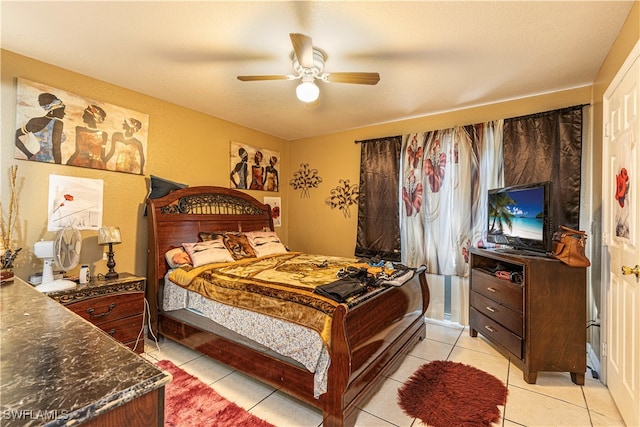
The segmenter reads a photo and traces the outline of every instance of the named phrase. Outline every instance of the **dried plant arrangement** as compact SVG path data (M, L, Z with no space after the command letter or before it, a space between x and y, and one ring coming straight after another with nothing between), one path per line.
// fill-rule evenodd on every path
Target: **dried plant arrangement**
M0 203L0 230L2 238L0 252L1 255L0 260L2 269L12 268L17 255L21 249L13 247L13 231L17 222L18 210L18 206L16 186L16 182L18 166L13 164L9 169L9 190L10 188L8 214L5 218L5 211L1 200Z

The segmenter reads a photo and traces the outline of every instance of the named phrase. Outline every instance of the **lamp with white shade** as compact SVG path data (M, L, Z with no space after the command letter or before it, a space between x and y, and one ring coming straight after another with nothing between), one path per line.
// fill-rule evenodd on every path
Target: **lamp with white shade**
M114 269L116 265L114 258L113 245L121 243L121 236L120 231L118 227L110 226L102 226L99 231L98 240L98 245L108 245L109 249L107 254L108 258L107 264L106 264L109 269L108 273L105 276L106 279L115 279L119 277L118 273Z

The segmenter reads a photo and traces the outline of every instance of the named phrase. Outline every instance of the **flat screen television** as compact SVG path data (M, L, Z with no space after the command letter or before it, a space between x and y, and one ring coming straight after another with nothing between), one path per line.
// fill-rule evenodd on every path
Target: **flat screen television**
M488 191L488 226L487 241L519 251L531 251L542 254L552 250L553 221L551 207L551 182L536 183L492 189Z

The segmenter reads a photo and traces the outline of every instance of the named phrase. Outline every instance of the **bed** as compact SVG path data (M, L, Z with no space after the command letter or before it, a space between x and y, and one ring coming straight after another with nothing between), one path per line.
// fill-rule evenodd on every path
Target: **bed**
M383 380L398 367L410 349L425 336L424 313L429 303L428 285L423 271L415 274L412 279L400 286L386 286L360 296L348 303L335 304L330 313L329 342L327 349L329 360L326 376L326 392L317 395L317 376L299 362L189 309L163 310L162 306L165 277L171 270L165 255L169 251L191 241L202 232L247 232L274 229L270 208L244 192L221 187L201 186L176 190L161 198L148 200L148 280L146 292L150 308L150 325L157 335L183 344L260 380L320 409L323 413L323 426L349 426L354 425L358 406L362 406L379 388Z

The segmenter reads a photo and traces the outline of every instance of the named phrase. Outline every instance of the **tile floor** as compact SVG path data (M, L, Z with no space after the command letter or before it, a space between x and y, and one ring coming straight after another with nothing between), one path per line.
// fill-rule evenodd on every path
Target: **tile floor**
M469 364L494 375L508 385L507 405L501 407L502 419L495 425L510 426L625 426L607 389L600 381L588 378L584 386L576 386L571 381L568 373L539 373L536 385L526 384L522 377L522 371L501 355L481 337L471 339L467 328L427 321L427 339L421 342L412 350L398 370L388 377L381 389L368 403L361 408L356 422L356 426L385 426L414 427L423 426L423 422L406 416L396 403L397 390L421 365L433 360L448 360ZM157 346L155 342L146 339L144 357L153 362L166 358L211 386L221 395L238 404L257 416L279 427L314 427L322 425L321 412L277 390L194 351L166 339Z

